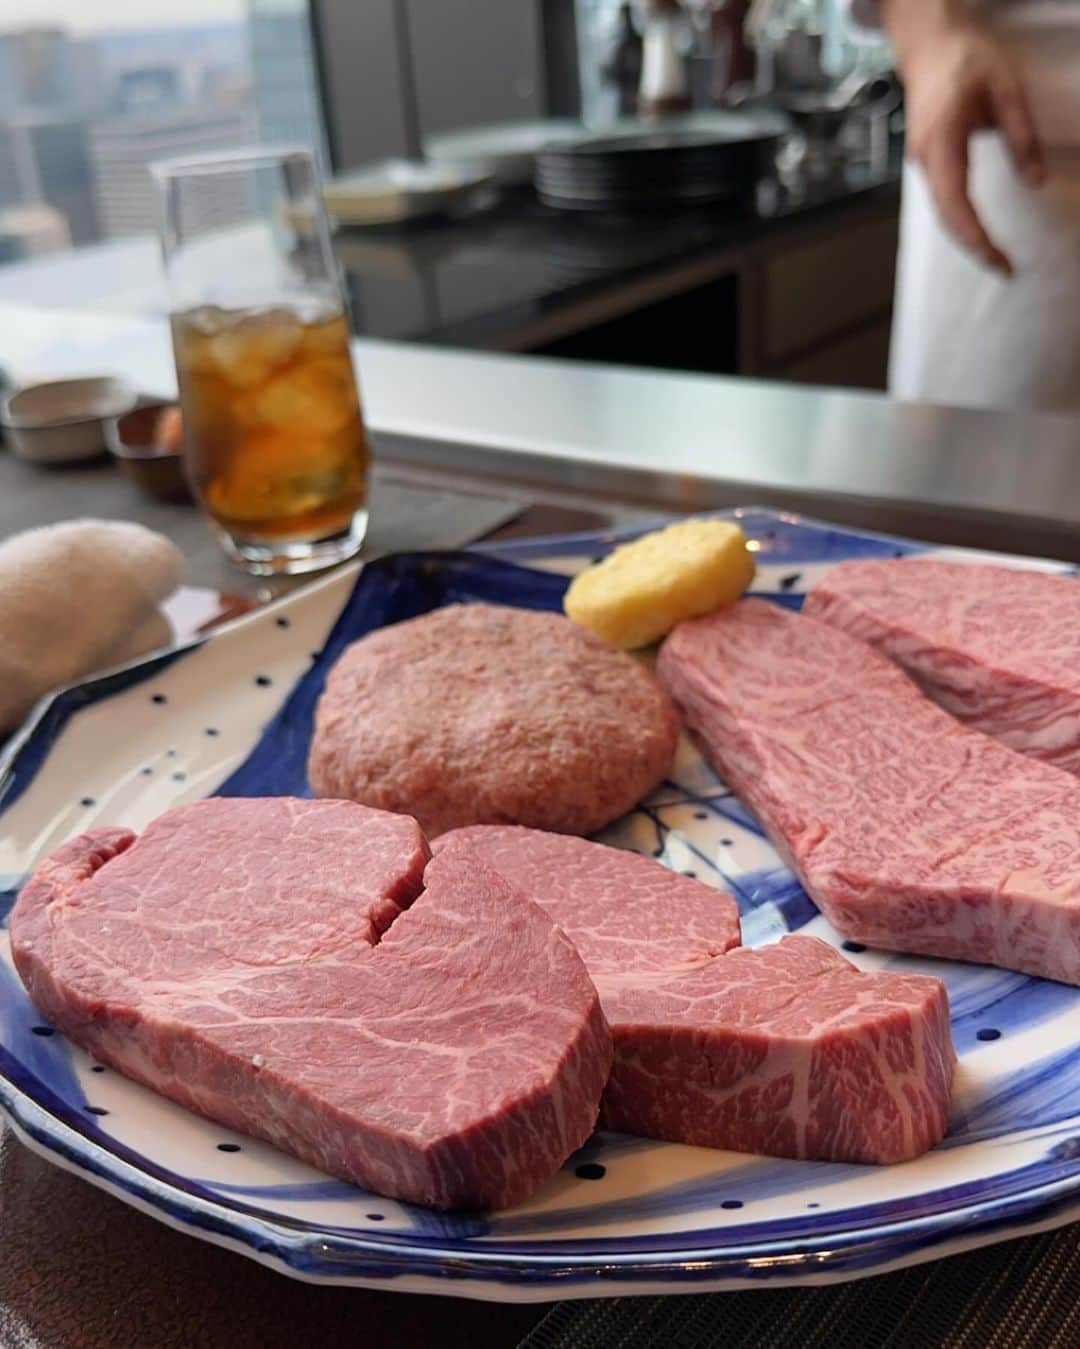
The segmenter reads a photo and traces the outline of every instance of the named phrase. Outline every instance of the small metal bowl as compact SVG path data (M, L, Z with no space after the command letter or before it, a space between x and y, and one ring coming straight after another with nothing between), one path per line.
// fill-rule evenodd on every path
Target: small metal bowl
M183 471L183 458L180 448L159 443L158 436L162 414L177 404L166 402L145 403L105 423L105 443L122 471L144 492L160 500L178 502L191 500L190 490Z
M125 413L136 401L135 392L123 381L110 376L54 381L26 386L6 396L0 403L0 418L13 451L25 460L43 464L58 464L91 458L101 454L105 446L105 421Z

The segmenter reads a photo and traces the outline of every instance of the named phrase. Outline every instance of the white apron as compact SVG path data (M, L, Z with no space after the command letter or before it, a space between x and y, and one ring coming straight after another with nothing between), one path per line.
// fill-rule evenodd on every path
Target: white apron
M1015 276L1001 278L952 241L940 224L920 169L906 164L903 183L900 245L889 376L890 394L902 400L994 408L1080 412L1080 0L1030 4L1013 2L994 21L1019 58L1047 160L1048 182L1032 191L1016 174L1000 136L990 133L975 137L971 146L970 188L973 202L990 235L1013 261Z

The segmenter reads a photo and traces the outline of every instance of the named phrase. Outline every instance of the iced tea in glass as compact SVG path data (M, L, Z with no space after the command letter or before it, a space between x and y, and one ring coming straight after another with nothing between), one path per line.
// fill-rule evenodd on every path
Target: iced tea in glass
M336 278L313 162L304 152L264 152L252 158L172 161L155 167L164 203L163 236L174 300L171 324L183 415L185 464L190 483L230 554L256 572L301 572L328 565L358 551L367 523L368 444L349 347L349 330ZM230 176L240 179L240 192L221 192ZM217 200L208 204L207 183L217 189Z

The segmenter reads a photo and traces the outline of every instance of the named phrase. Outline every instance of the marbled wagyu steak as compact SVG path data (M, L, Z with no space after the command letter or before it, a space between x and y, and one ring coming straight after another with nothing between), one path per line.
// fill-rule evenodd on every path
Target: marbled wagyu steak
M970 729L925 698L901 670L872 647L816 619L750 598L725 611L681 624L661 648L657 670L719 773L755 814L834 928L849 938L888 949L991 964L1074 984L1080 982L1080 784L1068 773L1018 754L992 738Z
M435 842L436 858L466 854L493 868L546 911L574 941L593 978L614 1037L615 1061L603 1098L602 1123L618 1131L671 1141L798 1158L885 1163L913 1158L938 1142L947 1126L954 1062L946 989L939 980L919 975L861 972L832 947L813 937L791 936L761 950L739 949L738 909L729 895L671 871L649 858L575 838L515 827L479 826L451 832Z
M1009 567L931 559L888 559L845 562L830 569L807 597L805 611L878 648L904 670L926 694L958 719L1028 755L1080 776L1080 584L1076 577Z
M35 1004L53 1025L99 1060L206 1117L269 1141L316 1167L382 1194L441 1208L501 1208L526 1199L585 1141L594 1125L613 1050L597 995L578 954L549 917L476 859L449 856L433 861L416 821L347 802L216 798L169 810L138 837L126 829L96 829L73 840L48 857L19 896L9 924L15 963Z

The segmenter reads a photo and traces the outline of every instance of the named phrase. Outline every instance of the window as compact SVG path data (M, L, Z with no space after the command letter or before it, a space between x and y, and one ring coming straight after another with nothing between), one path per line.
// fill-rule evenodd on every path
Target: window
M0 263L154 231L154 196L147 165L157 158L263 142L304 143L323 153L307 0L27 0L3 0L0 30Z

